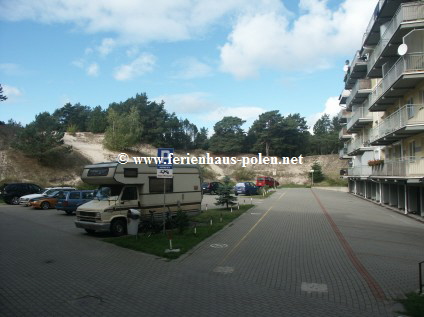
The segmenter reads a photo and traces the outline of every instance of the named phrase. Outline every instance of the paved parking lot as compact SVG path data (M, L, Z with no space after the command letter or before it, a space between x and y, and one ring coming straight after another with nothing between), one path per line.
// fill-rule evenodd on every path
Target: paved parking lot
M0 206L0 236L1 240L0 261L0 310L3 316L120 316L233 316L237 315L258 316L398 316L392 312L400 307L393 305L392 299L418 287L418 262L424 260L424 224L345 193L305 189L286 189L278 191L268 199L258 201L257 206L243 215L230 226L211 237L186 255L175 261L168 262L153 256L121 248L101 241L102 236L92 237L73 226L74 217L54 210L34 210L17 206ZM206 195L204 200L213 203L213 196Z

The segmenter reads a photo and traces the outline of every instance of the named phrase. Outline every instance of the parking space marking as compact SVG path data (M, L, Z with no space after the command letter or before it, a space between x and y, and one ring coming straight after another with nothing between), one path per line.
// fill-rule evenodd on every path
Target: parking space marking
M309 293L315 292L318 293L327 293L328 291L328 289L327 284L311 283L302 282L301 285L301 291L303 291Z

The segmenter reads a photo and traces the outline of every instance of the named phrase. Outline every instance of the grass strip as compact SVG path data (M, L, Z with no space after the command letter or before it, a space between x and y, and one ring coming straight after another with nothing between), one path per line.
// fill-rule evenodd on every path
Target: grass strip
M137 236L129 236L105 238L104 241L114 244L118 246L150 254L169 259L175 259L185 253L210 236L223 228L246 211L254 206L252 205L241 205L239 210L235 206L232 211L224 209L212 209L190 217L190 227L185 230L182 234L178 233L178 229L172 229L172 241L173 249L180 249L180 252L165 253L165 249L169 249L169 244L168 235L161 233L155 234L148 237L141 233ZM196 234L193 232L196 226Z
M397 312L407 316L416 317L420 317L424 316L424 294L419 294L411 292L412 293L405 294L406 298L402 299L396 299L396 301L402 304L405 310L405 311L401 312Z

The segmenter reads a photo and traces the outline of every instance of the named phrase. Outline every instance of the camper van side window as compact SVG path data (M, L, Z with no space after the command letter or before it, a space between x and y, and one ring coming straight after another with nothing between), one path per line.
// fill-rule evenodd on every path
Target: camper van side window
M149 193L163 193L164 189L164 180L163 178L149 177ZM165 192L168 193L172 193L173 191L173 178L167 178L166 181L165 185L166 187Z
M90 168L88 171L87 176L107 176L109 171L109 168Z
M126 187L123 192L121 199L122 200L136 200L138 199L137 192L137 188L135 187Z
M136 168L124 168L124 177L138 177L138 169Z

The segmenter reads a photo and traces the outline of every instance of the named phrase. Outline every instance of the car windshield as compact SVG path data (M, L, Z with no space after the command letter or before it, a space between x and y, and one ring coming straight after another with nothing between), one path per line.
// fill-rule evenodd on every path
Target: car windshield
M100 186L97 192L96 197L99 200L117 200L119 195L121 191L123 186L122 185L118 185L112 186L114 185L110 185L108 186Z
M51 189L47 189L43 191L42 194L44 195L48 195L48 196L54 193L55 192L57 192L57 190Z
M55 190L51 192L46 196L50 197L53 197L59 193L59 191Z

